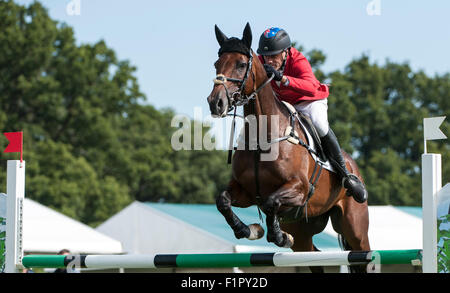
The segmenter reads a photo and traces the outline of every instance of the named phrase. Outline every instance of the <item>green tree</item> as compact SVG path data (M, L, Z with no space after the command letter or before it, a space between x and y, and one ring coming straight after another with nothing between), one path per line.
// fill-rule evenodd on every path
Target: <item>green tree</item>
M94 44L76 45L72 28L50 19L46 10L38 1L26 7L16 4L12 1L0 1L0 53L0 126L5 131L24 131L24 151L27 162L27 196L88 224L95 225L105 220L134 200L178 202L214 202L214 197L223 188L226 175L230 171L225 167L212 168L211 162L225 161L225 152L215 151L208 152L174 151L170 143L174 128L170 127L170 123L175 114L172 109L156 110L153 106L144 104L146 97L139 90L138 81L134 75L137 68L128 61L118 60L114 52L101 40ZM2 159L16 158L11 154L2 154ZM6 139L2 137L0 141L6 146ZM4 180L4 173L0 173Z
M448 74L443 77L437 76L431 80L439 81L434 84L421 72L414 73L408 64L396 64L387 60L385 65L370 64L368 56L364 55L352 61L343 72L337 71L328 74L331 81L331 94L329 100L329 119L343 145L355 158L365 178L369 193L369 204L421 205L421 154L423 150L423 118L440 115L449 111L448 102L444 102L440 96L424 95L423 91L432 92L444 89L450 85ZM448 144L441 142L439 150L443 157L443 161L450 159ZM449 177L448 166L444 170L444 180ZM444 122L443 130L448 129L448 122ZM425 82L428 86L428 90L423 90ZM439 104L439 110L434 112L433 108L437 109L436 104ZM429 147L433 148L434 143L430 142Z

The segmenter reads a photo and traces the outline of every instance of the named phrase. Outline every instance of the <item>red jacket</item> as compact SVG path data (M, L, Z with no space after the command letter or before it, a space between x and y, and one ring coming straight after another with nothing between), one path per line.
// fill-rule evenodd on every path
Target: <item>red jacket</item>
M279 87L273 79L271 82L272 87L280 100L286 101L294 105L295 104L301 101L310 100L318 100L327 98L329 94L328 86L319 82L315 77L309 62L303 54L294 48L292 46L288 52L286 64L283 74L288 78L289 83L286 87L281 83ZM257 56L263 64L264 64L262 56Z

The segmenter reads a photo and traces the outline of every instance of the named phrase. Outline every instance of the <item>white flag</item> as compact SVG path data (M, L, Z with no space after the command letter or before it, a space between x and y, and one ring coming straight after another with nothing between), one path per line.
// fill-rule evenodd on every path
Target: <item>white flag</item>
M446 116L440 116L442 117L424 118L423 122L424 124L424 138L425 140L429 140L446 139L447 137L439 128L443 121L445 120Z

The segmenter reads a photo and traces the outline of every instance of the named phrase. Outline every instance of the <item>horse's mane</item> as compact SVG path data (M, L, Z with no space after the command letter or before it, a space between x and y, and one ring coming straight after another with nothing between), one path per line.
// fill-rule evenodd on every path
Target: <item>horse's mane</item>
M270 87L270 90L275 101L280 111L281 112L288 117L290 114L288 110L282 102L277 96L270 82L266 87ZM264 67L260 60L256 54L252 49L251 51L253 58L253 66L255 66L255 70L259 70L263 72L265 76L263 82L267 81L268 79L267 75L266 75Z

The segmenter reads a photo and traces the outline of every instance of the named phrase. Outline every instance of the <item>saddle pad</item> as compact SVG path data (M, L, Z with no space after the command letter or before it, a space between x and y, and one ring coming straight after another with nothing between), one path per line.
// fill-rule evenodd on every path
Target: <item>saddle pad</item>
M298 118L297 120L304 131L307 141L306 143L310 146L310 148L317 152L317 148L316 147L315 142L312 136L308 130ZM314 160L319 163L322 164L323 168L328 170L332 172L336 172L335 171L331 164L329 160L325 161L325 162L313 153L310 153Z
M307 140L306 142L310 147L312 149L317 152L317 150L314 139L308 129L302 122L296 114L297 121L299 122L299 123L305 134ZM332 172L336 172L335 171L331 164L329 160L325 161L325 162L313 153L311 153L311 155L315 161L321 163L322 167ZM293 105L287 102L283 101L281 102L284 104L291 114L297 112L297 111Z

